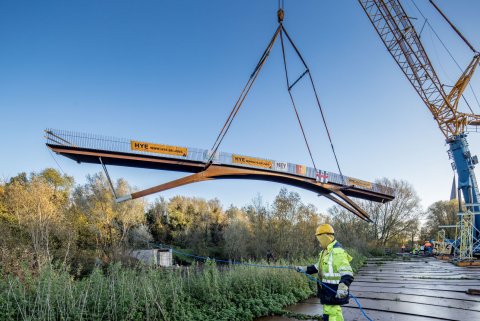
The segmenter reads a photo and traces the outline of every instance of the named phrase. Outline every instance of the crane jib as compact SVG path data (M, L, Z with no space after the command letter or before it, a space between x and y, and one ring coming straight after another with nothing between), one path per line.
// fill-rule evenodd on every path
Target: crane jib
M387 49L430 111L449 144L449 154L453 160L452 166L458 175L458 187L462 192L466 205L471 204L469 211L480 214L480 209L478 205L479 191L474 172L474 168L478 161L476 156L472 156L469 150L465 132L468 126L480 126L480 115L465 113L458 111L459 102L472 77L473 73L480 62L480 55L467 39L460 32L432 0L429 1L474 53L474 57L450 91L446 93L441 81L438 76L409 17L403 8L399 0L358 0ZM476 239L480 241L480 216L475 214L474 235ZM476 251L480 252L480 245Z

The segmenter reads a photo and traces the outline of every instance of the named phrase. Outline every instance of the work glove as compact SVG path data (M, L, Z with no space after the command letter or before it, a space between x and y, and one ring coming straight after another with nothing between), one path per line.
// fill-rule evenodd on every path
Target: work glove
M308 267L302 266L296 266L295 269L297 272L306 272L307 268Z
M343 283L339 283L338 289L336 294L336 298L339 299L343 299L347 297L348 295L348 287L347 285Z

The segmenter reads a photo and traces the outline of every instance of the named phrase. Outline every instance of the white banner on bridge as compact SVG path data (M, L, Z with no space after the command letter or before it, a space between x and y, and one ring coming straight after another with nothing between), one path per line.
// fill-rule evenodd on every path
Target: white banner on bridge
M276 171L280 171L287 172L288 170L288 163L286 162L280 162L276 161L275 164L275 169Z

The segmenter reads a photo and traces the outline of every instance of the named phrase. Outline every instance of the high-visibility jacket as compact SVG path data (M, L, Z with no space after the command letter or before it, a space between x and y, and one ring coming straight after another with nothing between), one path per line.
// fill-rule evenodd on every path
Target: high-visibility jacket
M322 281L323 286L318 285L318 295L322 304L333 305L343 305L349 303L349 296L343 299L335 298L339 283L343 283L348 286L353 282L353 271L350 265L352 258L342 247L338 241L334 240L320 253L318 263L307 267L307 273L310 274L318 273L318 278Z

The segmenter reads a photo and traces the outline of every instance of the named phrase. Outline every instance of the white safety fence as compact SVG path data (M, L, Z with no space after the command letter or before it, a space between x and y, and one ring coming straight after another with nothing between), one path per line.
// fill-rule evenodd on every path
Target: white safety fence
M104 136L62 130L48 129L44 132L46 132L47 143L51 145L75 147L84 149L146 155L165 158L181 159L203 163L205 163L210 159L211 151L203 149L160 144L146 142L127 139ZM217 152L213 160L214 164L228 165L266 170L274 172L281 172L311 178L324 183L330 182L336 184L348 186L352 185L360 189L367 190L388 195L394 195L394 191L390 188L384 186L331 172L318 169L317 173L314 168L303 165L286 162L247 156L223 152Z

